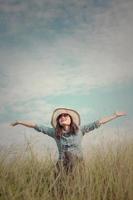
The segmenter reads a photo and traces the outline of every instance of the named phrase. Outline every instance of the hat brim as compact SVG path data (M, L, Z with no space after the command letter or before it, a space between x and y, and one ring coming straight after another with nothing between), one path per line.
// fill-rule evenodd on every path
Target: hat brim
M57 118L60 114L65 113L69 114L72 118L74 123L78 126L80 125L80 116L78 112L72 109L62 108L59 108L55 109L52 115L51 122L52 126L55 128L56 128L57 122Z

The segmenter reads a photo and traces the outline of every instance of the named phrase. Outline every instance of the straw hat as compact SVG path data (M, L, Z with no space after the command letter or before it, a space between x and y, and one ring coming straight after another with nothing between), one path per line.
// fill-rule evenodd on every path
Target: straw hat
M52 115L51 123L54 128L55 128L57 124L57 120L56 122L58 116L63 113L65 113L69 114L72 118L74 123L78 126L80 125L80 116L78 112L74 110L65 108L58 108L56 109L55 109Z

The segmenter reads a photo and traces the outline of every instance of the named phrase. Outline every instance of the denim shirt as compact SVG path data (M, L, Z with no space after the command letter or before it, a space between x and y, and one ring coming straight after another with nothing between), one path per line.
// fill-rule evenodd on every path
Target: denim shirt
M66 151L68 151L72 153L77 156L82 158L83 157L81 145L82 139L85 134L95 129L96 128L100 127L101 124L100 124L98 120L97 121L81 126L80 126L78 131L75 135L68 133L64 133L59 140L58 138L57 140L55 133L55 128L48 127L42 124L36 124L35 128L34 129L47 135L53 138L54 138L55 142L56 142L59 153L59 160L63 160L65 150Z

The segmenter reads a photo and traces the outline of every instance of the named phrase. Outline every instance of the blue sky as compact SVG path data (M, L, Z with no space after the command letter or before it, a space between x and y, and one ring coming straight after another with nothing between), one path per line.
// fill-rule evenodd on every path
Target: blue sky
M132 103L133 101L133 70L132 66L133 60L132 55L133 49L132 42L133 28L132 15L133 4L131 1L109 0L73 0L69 1L57 0L26 0L22 1L16 0L1 0L0 3L0 64L0 90L1 94L0 107L0 123L2 132L0 137L4 138L5 130L8 134L15 129L7 128L9 123L17 119L44 123L50 126L50 121L53 110L58 107L69 107L77 110L81 115L82 124L89 122L111 114L116 111L127 111L128 117L111 122L110 128L119 127L124 129L127 125L132 127L133 113Z

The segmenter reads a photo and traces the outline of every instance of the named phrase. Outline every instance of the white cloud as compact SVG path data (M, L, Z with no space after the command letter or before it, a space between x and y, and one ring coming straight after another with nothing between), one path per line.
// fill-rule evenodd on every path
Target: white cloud
M1 94L0 107L2 113L6 105L10 106L14 112L27 112L30 119L31 114L34 120L36 115L40 120L43 116L45 110L47 119L49 119L48 113L55 107L42 100L36 100L49 95L54 96L54 95L80 93L80 94L87 93L94 87L100 87L104 85L109 85L113 84L124 83L133 79L132 58L132 50L133 52L132 41L133 30L132 21L132 10L133 4L130 0L126 2L117 0L112 3L108 8L104 8L102 13L100 8L97 9L93 8L94 14L91 12L94 20L90 23L83 21L83 19L79 17L77 10L79 10L82 2L78 1L75 8L73 5L72 10L74 14L72 20L79 20L79 23L69 29L68 33L57 36L54 43L50 43L31 39L32 43L32 48L22 50L15 48L2 49L0 58L1 62L1 70L2 74L1 79ZM51 10L49 15L46 11L42 17L46 17L46 21L53 20L62 15L61 7L58 7L56 3L60 4L62 1L50 1L50 5L56 10ZM6 6L4 3L2 9L6 12L23 11L28 8L23 4L14 6L7 4ZM37 103L33 103L32 109L30 103L23 106L23 102L33 102L35 98ZM43 5L42 0L38 1L38 5ZM88 17L86 13L86 19L89 19L90 15L88 11ZM16 106L16 102L20 102L20 104ZM16 27L16 36L18 31ZM84 5L87 1L83 1ZM19 28L18 24L15 26Z

